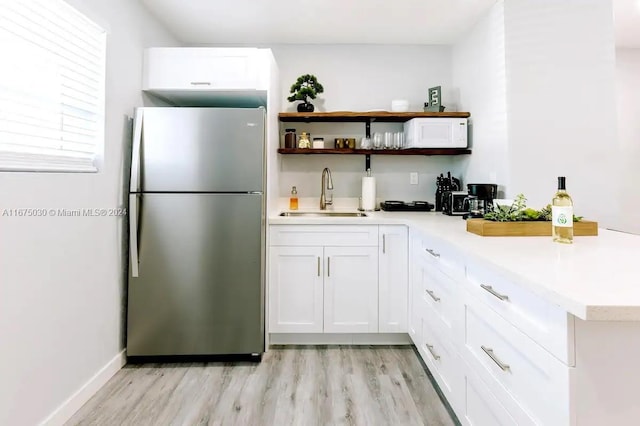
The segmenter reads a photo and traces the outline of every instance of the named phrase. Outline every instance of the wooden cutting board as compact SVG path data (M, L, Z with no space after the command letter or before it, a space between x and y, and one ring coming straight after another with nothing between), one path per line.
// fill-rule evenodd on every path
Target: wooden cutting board
M531 221L509 222L500 222L490 221L483 219L467 219L467 231L482 236L552 236L551 221ZM574 236L598 236L598 222L582 220L579 222L574 222Z

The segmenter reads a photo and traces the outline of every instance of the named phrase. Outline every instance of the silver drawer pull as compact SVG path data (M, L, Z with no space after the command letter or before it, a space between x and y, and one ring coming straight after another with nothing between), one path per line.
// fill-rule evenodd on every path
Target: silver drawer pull
M436 361L440 359L440 356L435 353L433 345L425 344L425 345L427 349L430 353L434 359Z
M492 286L482 284L479 286L494 296L503 301L508 301L509 299L508 295L503 295L495 291L492 287Z
M201 81L197 81L189 83L194 86L204 86L202 85L210 86L211 84L211 82Z
M486 346L481 346L481 349L500 367L503 371L507 371L510 370L510 366L500 361L496 356L493 350L493 349L485 347Z
M431 290L425 290L428 295L436 302L439 302L441 299L439 297L435 296L434 292Z
M440 254L431 249L429 249L425 248L425 251L429 253L431 255L436 258L439 258L440 256Z

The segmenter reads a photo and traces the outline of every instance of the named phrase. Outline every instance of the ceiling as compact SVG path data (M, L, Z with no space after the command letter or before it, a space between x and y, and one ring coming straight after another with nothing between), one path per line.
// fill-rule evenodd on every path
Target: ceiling
M497 0L270 0L140 0L183 44L277 44L281 43L356 44L454 44ZM616 23L616 45L640 48L640 0L613 0Z
M352 43L379 44L452 44L472 26L482 14L494 4L496 0L282 0L140 0L182 43L189 44L269 44L289 43L348 44Z

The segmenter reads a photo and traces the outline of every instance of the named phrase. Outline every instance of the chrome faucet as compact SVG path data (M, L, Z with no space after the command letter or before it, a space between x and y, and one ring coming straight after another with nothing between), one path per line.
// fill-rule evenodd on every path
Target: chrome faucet
M322 172L321 181L320 210L326 210L326 205L332 205L333 201L333 197L331 194L331 199L328 201L326 201L325 190L325 186L327 190L333 190L333 185L332 180L331 173L329 168L324 168ZM328 176L328 181L325 180Z

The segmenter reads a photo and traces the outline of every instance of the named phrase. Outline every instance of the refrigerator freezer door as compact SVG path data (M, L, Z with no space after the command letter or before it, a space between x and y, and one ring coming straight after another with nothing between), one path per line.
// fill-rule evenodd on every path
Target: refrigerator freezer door
M139 269L138 278L130 275L128 294L127 355L132 356L237 354L260 353L264 351L263 290L261 265L263 232L262 223L262 194L142 194L138 196L138 223Z
M132 179L132 192L263 192L264 136L264 109L200 108L143 108L142 141L140 145L139 164L140 183L133 188L136 179ZM134 163L132 170L138 169Z

